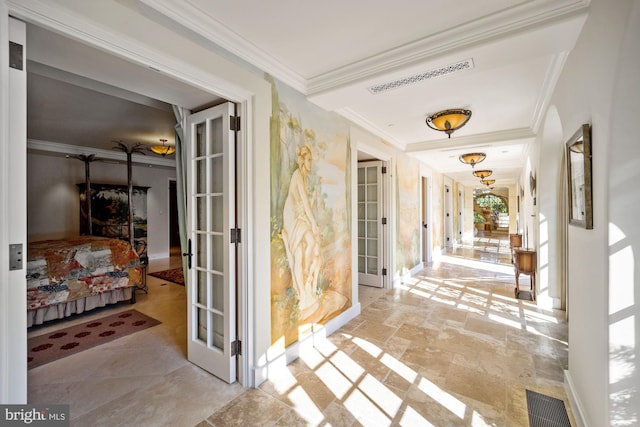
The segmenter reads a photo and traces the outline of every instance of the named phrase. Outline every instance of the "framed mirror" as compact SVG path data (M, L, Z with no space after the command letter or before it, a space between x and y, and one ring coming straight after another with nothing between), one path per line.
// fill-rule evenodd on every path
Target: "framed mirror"
M580 128L566 143L566 152L568 177L569 219L570 224L582 227L589 229L593 228L592 180L592 173L591 126L588 124L583 124Z

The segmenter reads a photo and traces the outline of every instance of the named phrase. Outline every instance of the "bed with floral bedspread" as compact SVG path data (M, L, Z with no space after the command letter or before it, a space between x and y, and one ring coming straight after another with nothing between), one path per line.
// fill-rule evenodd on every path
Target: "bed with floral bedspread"
M142 282L142 271L139 258L128 242L122 240L92 236L81 236L76 238L63 240L48 240L29 243L27 255L27 326L37 325L49 320L61 318L125 300L135 301L135 288Z

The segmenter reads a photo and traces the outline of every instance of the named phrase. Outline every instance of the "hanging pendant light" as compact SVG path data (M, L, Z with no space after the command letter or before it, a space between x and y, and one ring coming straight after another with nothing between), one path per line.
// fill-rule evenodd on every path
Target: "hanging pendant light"
M476 170L478 171L473 171L473 175L481 179L481 180L486 178L492 174L492 170Z
M487 186L488 187L494 184L496 180L494 179L483 179L482 178L481 183Z
M162 145L154 145L149 147L150 150L154 153L160 155L164 157L168 155L172 154L176 151L174 146L168 145L166 145L167 139L160 139Z
M426 118L426 124L431 128L435 130L445 132L450 139L452 133L466 124L472 114L470 110L462 109L447 109L449 110L440 111Z
M463 163L468 164L470 164L472 168L478 163L482 162L486 157L486 153L478 152L476 153L466 153L459 156L459 160Z

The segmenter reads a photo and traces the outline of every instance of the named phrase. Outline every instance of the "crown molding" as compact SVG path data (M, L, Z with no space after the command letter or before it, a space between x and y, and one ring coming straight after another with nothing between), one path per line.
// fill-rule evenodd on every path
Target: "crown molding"
M124 152L85 147L40 140L28 139L27 144L28 151L34 153L42 153L60 156L73 155L84 155L93 154L98 158L103 161L127 164L127 156ZM176 165L175 159L169 158L159 157L155 155L149 156L138 154L132 154L132 163L134 164L152 167L154 166L175 169Z
M505 130L474 135L461 136L450 139L446 138L430 141L407 144L405 151L408 153L418 153L422 151L442 150L457 149L467 147L472 147L484 144L489 144L493 146L506 145L524 139L531 140L535 139L535 135L530 128L519 128L515 129Z
M105 27L94 24L81 15L65 8L39 0L6 0L11 15L51 30L71 38L82 42L139 65L186 83L210 93L234 102L249 99L253 94L247 89L222 80L216 74L201 69L151 46L140 42L135 38L123 36Z
M335 112L354 123L385 140L400 150L404 150L406 147L406 143L400 141L388 133L353 110L347 107L335 110Z
M299 74L247 40L238 35L213 16L209 15L187 2L176 2L172 0L140 0L144 4L178 23L202 36L236 56L253 65L262 71L267 72L298 91L306 94L307 81Z
M416 64L446 53L492 39L522 31L549 21L570 16L585 11L590 4L590 0L563 0L557 1L527 2L505 10L432 35L389 51L353 63L308 80L306 94L311 96L353 83Z
M555 54L548 65L543 84L534 109L534 113L532 121L532 129L535 134L537 134L544 119L557 83L559 79L565 63L569 55L569 52L560 52L562 53Z

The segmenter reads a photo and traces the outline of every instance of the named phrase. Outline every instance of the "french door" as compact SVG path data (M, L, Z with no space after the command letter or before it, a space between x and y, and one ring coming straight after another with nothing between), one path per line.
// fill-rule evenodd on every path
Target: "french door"
M383 271L384 263L383 244L384 240L383 193L382 169L383 165L381 161L358 162L357 192L358 196L358 276L359 284L378 287L383 287L384 283Z
M187 184L189 201L187 205L190 267L187 286L188 336L187 342L188 360L229 383L235 382L237 369L236 356L236 255L237 233L236 225L235 131L230 128L236 107L231 102L193 114L188 117L185 132L185 140L187 144Z

